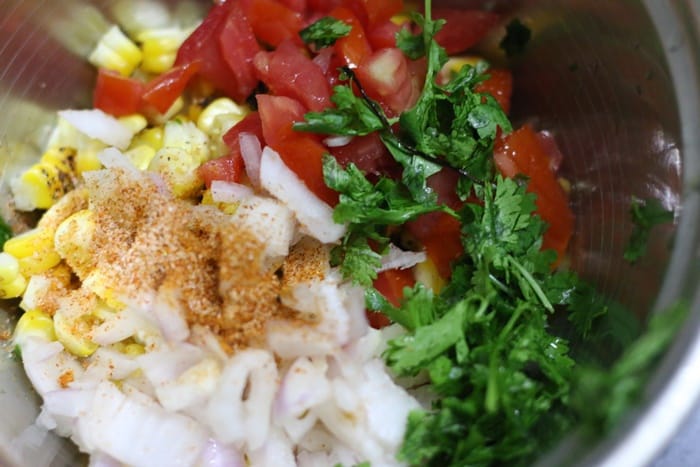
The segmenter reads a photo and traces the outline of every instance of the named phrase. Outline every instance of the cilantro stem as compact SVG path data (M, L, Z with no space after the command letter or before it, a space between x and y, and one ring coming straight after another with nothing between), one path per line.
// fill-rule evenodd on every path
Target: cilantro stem
M507 257L510 264L515 267L520 274L523 279L528 283L542 304L549 312L553 312L554 308L537 282L534 278L516 259L509 255Z

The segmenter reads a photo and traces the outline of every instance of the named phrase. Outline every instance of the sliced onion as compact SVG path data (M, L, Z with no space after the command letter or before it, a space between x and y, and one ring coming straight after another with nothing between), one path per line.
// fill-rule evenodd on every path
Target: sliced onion
M231 446L220 442L214 439L210 438L207 443L197 463L198 466L205 467L244 467L247 465L244 458L239 451Z
M107 168L118 168L135 173L138 169L134 165L130 159L119 150L113 147L109 147L101 151L97 156L101 163Z
M123 124L117 119L98 109L89 109L87 110L67 110L59 111L58 115L67 121L81 132L88 136L99 140L106 144L117 148L123 150L127 148L134 134L133 131Z
M342 135L335 136L331 136L323 140L324 144L328 147L340 147L345 146L351 142L353 137Z
M390 244L388 253L381 258L381 262L382 264L378 271L379 272L394 269L406 269L415 266L415 265L425 261L427 257L425 252L404 251L392 244Z
M235 203L240 202L254 194L253 190L248 186L236 183L216 180L211 183L211 191L213 202L230 203Z
M346 226L333 222L333 209L310 191L294 172L285 165L278 153L269 147L265 147L262 153L260 173L261 186L285 204L292 210L303 229L310 235L324 243L331 243L336 242L345 234Z
M260 171L262 150L260 141L255 134L244 132L239 135L239 141L240 149L247 175L253 186L258 187L260 186Z

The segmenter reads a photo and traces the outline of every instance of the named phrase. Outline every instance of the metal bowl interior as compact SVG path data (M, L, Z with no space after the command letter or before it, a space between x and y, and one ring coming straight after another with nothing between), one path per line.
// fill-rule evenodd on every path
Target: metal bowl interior
M515 77L513 116L516 122L528 121L553 133L564 156L563 175L570 181L577 222L571 250L571 267L636 312L641 321L654 310L682 298L692 304L691 317L656 372L647 392L646 403L611 437L592 450L574 437L542 462L568 463L573 459L584 459L583 464L609 461L611 465L640 465L652 459L689 411L700 389L700 378L688 369L700 363L700 298L695 290L700 274L697 255L700 244L700 201L697 190L700 179L700 140L695 127L700 120L700 6L693 0L666 2L627 0L614 2L537 0L443 1L463 8L483 4L519 19L532 29L533 37L524 54L508 60L498 48L499 37L488 38L479 49L492 62L512 67ZM89 106L94 72L84 58L114 16L115 5L134 0L96 1L5 0L0 18L0 179L5 182L37 155L53 123L55 110ZM41 433L33 424L39 405L16 361L0 358L0 401L5 421L0 427L0 465L74 465L78 458L70 445L51 434ZM631 266L621 256L632 227L628 213L630 198L656 198L679 214L675 226L655 229L646 258ZM196 15L208 2L188 2L162 1L180 14ZM10 216L6 183L1 184L3 215ZM12 313L9 305L0 317L6 330L12 329Z

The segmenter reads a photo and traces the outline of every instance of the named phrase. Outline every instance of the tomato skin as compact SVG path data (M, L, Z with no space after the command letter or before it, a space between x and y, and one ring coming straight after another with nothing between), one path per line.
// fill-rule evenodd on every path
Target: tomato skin
M302 41L298 33L303 27L303 19L301 14L277 1L273 0L252 0L248 12L251 24L256 37L261 41L271 46L275 47L289 38L301 46Z
M170 108L175 101L183 92L189 81L196 72L200 69L201 63L197 61L181 64L174 67L150 81L145 85L142 97L144 102L163 114Z
M508 114L510 110L510 104L513 86L513 77L511 71L506 69L491 69L486 72L489 76L488 79L478 84L475 88L475 92L488 93L492 95L503 109L506 114Z
M257 87L258 80L254 73L253 60L255 56L261 49L256 39L250 23L242 7L238 2L232 5L231 10L218 36L220 50L224 61L235 80L236 91L233 97L238 100L242 100L248 97Z
M373 50L396 47L396 36L402 27L390 21L385 22L370 26L367 32L367 38Z
M135 79L121 76L117 73L101 68L98 71L96 85L93 94L93 103L94 107L116 117L137 113L141 110L143 89L143 83Z
M352 29L348 35L340 38L335 42L334 47L336 53L341 59L343 64L355 69L372 52L371 47L367 38L362 24L352 10L343 6L332 9L329 15L350 25Z
M372 284L394 307L399 307L403 298L403 291L405 287L413 287L416 281L412 269L393 269L380 272ZM382 313L368 310L367 316L371 326L376 329L380 329L391 324L391 322L387 316Z
M297 47L292 41L286 40L275 50L271 52L259 52L256 56L254 62L256 75L265 83L273 94L290 97L304 104L307 110L320 111L332 105L331 98L331 88L321 67L314 62Z
M499 170L504 176L512 177L518 174L523 174L529 177L528 190L536 194L537 213L548 225L543 238L543 249L551 249L556 252L559 259L563 257L573 232L574 217L569 204L567 195L557 180L556 175L551 166L550 156L547 152L547 148L529 124L524 126L498 140L494 152L494 159Z
M259 112L255 111L248 114L239 122L225 133L222 138L225 144L233 151L240 151L239 144L239 135L243 133L250 133L255 135L260 140L261 144L264 144L264 140L262 130L262 124Z
M391 17L403 11L404 7L403 0L384 0L380 1L376 0L362 0L362 4L366 12L368 23L369 25L373 25L384 22L389 21Z
M412 79L407 60L403 53L397 48L384 48L376 51L366 58L357 69L356 74L363 87L370 97L385 105L390 111L388 116L395 116L414 105L418 97L414 91Z
M307 0L280 0L280 3L292 10L299 13L304 13L307 9Z
M230 1L222 3L215 3L203 21L183 43L178 50L175 65L181 65L200 60L201 65L198 75L216 88L235 100L242 101L246 99L250 93L249 86L240 83L236 73L232 71L225 59L221 43L229 44L232 40L232 25L225 31L229 22L229 16L243 16L242 6L237 2ZM234 25L240 18L231 20ZM229 54L239 52L228 50ZM249 53L254 54L256 50L250 50Z
M207 188L210 188L213 181L240 182L245 169L243 159L238 150L238 152L207 161L197 169L197 174L204 182Z
M307 0L307 5L310 11L321 14L322 15L326 14L341 4L342 0Z
M453 8L437 7L432 7L432 19L446 19L447 22L440 31L436 34L435 39L441 46L445 48L448 55L456 54L464 51L480 42L490 30L498 24L500 20L500 16L494 13L480 10L469 10Z
M353 163L363 172L370 177L385 175L392 177L399 177L401 172L401 167L390 154L377 133L373 133L368 135L354 137L347 145L330 148L330 152L343 167L346 167L349 163Z
M303 121L305 110L303 105L294 99L282 96L258 95L257 98L263 133L266 144L279 153L284 162L304 183L315 195L330 205L336 205L338 198L338 193L327 187L323 179L322 158L329 150L318 141L316 136L305 133L298 132L292 129L293 122Z

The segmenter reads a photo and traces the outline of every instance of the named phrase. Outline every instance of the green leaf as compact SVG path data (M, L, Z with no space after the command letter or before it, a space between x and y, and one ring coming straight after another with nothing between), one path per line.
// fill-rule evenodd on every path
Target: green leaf
M299 32L299 35L306 44L315 46L318 49L331 46L340 38L348 35L352 29L350 25L340 20L330 17L324 17L313 23Z
M517 18L514 18L506 27L506 34L499 44L499 47L506 52L507 57L512 57L523 53L531 38L531 30L526 26Z
M633 231L626 246L624 253L624 258L630 262L635 262L646 254L647 246L652 228L655 226L672 222L674 218L673 212L665 209L659 200L655 199L649 199L643 200L634 198L631 205L630 212L634 226Z

